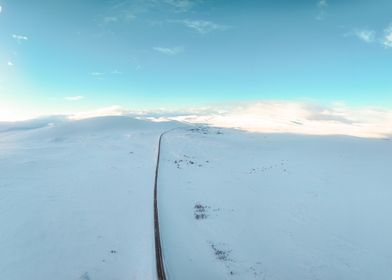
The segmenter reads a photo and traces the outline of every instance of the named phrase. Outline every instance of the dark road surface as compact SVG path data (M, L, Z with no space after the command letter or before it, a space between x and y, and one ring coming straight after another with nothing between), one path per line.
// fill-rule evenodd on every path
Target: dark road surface
M157 278L160 280L166 280L165 268L164 267L162 251L161 244L160 231L159 224L158 201L158 195L157 190L160 159L160 154L162 138L168 131L162 133L159 138L156 167L155 173L154 188L154 220L155 242L156 264L157 274Z

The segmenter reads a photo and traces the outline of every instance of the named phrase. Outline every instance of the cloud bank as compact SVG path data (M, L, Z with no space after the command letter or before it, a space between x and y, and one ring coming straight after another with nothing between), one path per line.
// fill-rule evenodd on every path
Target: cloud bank
M173 120L183 122L216 126L228 128L234 128L252 132L271 133L291 133L313 135L343 135L376 138L386 138L392 136L392 109L368 108L351 108L342 104L337 104L329 106L323 106L301 102L275 101L261 101L252 103L231 104L212 106L181 110L161 110L133 111L126 110L118 106L114 106L90 112L86 112L72 115L71 119L80 119L92 117L114 115L126 115L154 121L168 121Z

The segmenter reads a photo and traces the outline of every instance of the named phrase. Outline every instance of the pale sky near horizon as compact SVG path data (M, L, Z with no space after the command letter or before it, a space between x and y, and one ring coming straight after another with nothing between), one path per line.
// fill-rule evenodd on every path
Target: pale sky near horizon
M373 106L392 108L392 2L385 0L374 1L332 0L249 0L241 1L219 0L104 0L100 1L54 0L0 0L0 110L10 118L27 111L44 114L81 111L116 105L128 108L187 107L203 104L260 100L286 100L322 103L342 102L351 106Z

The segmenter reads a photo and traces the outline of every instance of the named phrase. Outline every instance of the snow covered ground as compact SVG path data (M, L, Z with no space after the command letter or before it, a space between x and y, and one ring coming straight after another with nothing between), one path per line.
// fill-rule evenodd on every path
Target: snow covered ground
M164 258L169 280L202 279L272 279L288 280L327 279L389 279L392 274L392 186L391 181L392 141L380 139L367 139L339 136L311 136L249 133L236 130L188 126L166 134L163 140L159 184L159 207ZM157 144L159 133L184 124L147 122L125 117L105 117L78 121L54 118L17 123L0 123L0 278L10 280L80 280L96 280L155 279L155 263L153 221L153 186Z
M164 253L169 279L253 279L286 280L343 279L347 280L390 279L392 272L392 189L392 141L335 136L313 136L258 134L210 128L184 131L174 131L166 136L163 142L160 192L161 226Z
M155 279L155 261L153 223L153 184L155 168L157 138L162 131L173 126L173 123L158 124L140 121L124 117L108 117L74 122L64 121L60 119L46 119L30 122L0 125L0 130L7 131L0 134L0 278L10 280L70 280L74 279L97 280Z

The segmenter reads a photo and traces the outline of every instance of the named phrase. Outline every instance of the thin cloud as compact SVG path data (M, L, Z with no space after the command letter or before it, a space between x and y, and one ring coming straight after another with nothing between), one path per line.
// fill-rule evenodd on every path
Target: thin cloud
M27 41L28 41L28 37L23 35L19 35L13 34L12 37L14 39L18 41L18 42Z
M103 20L105 24L111 23L118 22L118 17L114 16L107 16L106 18L105 16Z
M11 67L14 66L13 62L9 61L8 60L7 65Z
M204 0L140 0L136 1L126 0L113 0L110 9L110 13L102 19L103 24L128 23L132 21L141 15L146 13L153 12L157 10L164 10L177 13L180 12L187 12L194 8L198 4Z
M186 0L164 0L164 4L165 3L169 5L178 11L182 11L183 12L187 11L191 9L196 5L196 1Z
M328 1L326 0L319 0L317 4L318 9L318 13L316 17L316 21L317 20L321 21L325 19L326 15L326 10L328 6Z
M364 29L362 30L356 30L354 31L354 35L361 40L367 43L371 43L375 42L376 38L376 32L372 30Z
M194 8L198 3L202 2L202 0L145 0L142 2L144 5L144 10L167 8L173 12L187 12ZM142 3L139 3L139 7L140 5Z
M104 73L100 72L91 72L90 75L92 76L99 77L104 75Z
M389 25L389 26L384 29L384 33L383 36L376 36L377 32L373 30L369 29L357 29L353 31L346 34L345 36L354 36L366 43L376 43L381 45L385 48L387 49L392 48L392 24Z
M328 4L327 0L321 0L318 2L318 6L321 8L324 8L328 6Z
M165 55L173 56L178 54L182 52L183 52L183 47L179 47L179 46L177 47L170 48L164 47L154 47L153 50L154 50Z
M3 9L1 5L0 6L0 13L2 13L2 9Z
M392 24L390 25L384 30L384 35L385 33L383 40L382 44L383 44L385 48L392 48Z
M120 11L116 13L113 15L103 17L103 24L106 25L120 23L129 23L133 21L136 17L136 16L132 11L124 10L125 11Z
M70 97L65 97L65 100L70 101L79 101L83 99L85 99L85 97L83 96L68 96Z
M216 31L224 31L230 28L229 26L225 25L218 24L211 21L201 20L180 20L178 21L173 21L173 22L182 24L188 28L189 28L201 34L205 34L210 33Z

